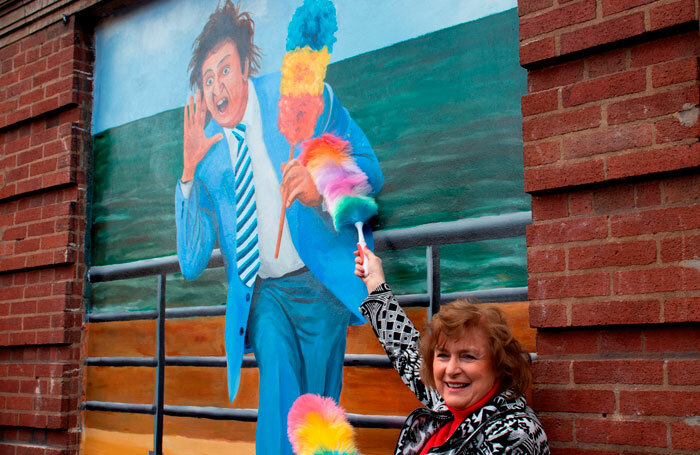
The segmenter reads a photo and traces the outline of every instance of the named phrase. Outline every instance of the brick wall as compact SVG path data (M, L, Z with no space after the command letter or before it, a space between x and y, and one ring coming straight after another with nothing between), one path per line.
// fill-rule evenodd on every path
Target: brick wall
M531 324L538 329L533 402L547 431L554 454L567 454L696 453L700 448L700 181L698 58L699 54L698 7L696 0L519 0L521 64L528 69L528 94L522 98L525 178L525 188L532 196L533 224L527 231L529 286Z
M83 294L85 263L83 255L86 230L86 179L88 163L92 59L89 42L71 17L66 23L57 22L0 48L0 454L76 454L80 443L80 414Z

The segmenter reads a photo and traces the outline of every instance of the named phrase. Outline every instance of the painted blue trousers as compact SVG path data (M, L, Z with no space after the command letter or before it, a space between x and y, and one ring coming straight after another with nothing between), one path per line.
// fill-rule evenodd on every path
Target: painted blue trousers
M344 353L346 344L346 334L351 314L308 269L297 274L275 279L258 279L255 285L248 324L248 336L259 367L259 409L256 433L256 455L289 455L293 454L287 435L287 414L296 398L305 393L315 393L330 397L338 401L341 391Z

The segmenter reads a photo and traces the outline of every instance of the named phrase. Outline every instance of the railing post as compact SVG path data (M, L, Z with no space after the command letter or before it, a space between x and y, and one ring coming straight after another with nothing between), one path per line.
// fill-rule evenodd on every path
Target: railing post
M429 297L428 319L430 320L440 309L440 290L441 286L440 279L440 245L429 245L426 250L427 274L427 290Z
M158 276L158 290L157 294L158 304L157 322L156 343L156 359L157 363L156 372L155 395L154 434L153 451L148 453L152 455L162 455L163 425L164 393L165 351L165 343L166 277L165 273Z

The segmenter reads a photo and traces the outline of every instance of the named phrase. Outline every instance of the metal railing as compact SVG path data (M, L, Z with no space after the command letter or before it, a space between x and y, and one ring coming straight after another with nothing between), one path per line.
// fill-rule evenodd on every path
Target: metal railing
M194 406L173 406L164 404L164 375L166 366L226 367L226 358L218 356L165 356L165 319L172 318L225 315L225 306L213 306L166 309L166 275L181 272L176 255L113 265L91 267L88 276L91 283L121 280L149 276L158 276L157 309L137 312L118 312L86 315L86 322L94 323L136 320L157 320L155 357L90 357L85 360L86 366L109 366L113 367L136 366L156 368L155 404L139 404L97 401L85 401L82 407L87 410L148 414L154 415L154 433L153 454L162 455L163 415L241 421L257 421L257 410ZM376 251L397 250L421 246L426 247L428 293L396 296L403 307L428 307L428 318L439 311L441 301L467 297L473 297L483 301L494 302L527 301L527 287L448 293L440 294L440 246L445 245L521 236L525 234L525 227L531 223L531 212L518 212L504 215L465 219L376 232L374 236ZM368 428L401 428L406 417L398 416L349 414L348 419L353 426ZM391 368L391 363L385 355L345 354L344 366ZM219 250L214 250L206 268L223 267L223 259ZM258 366L253 356L244 356L242 368L250 368Z

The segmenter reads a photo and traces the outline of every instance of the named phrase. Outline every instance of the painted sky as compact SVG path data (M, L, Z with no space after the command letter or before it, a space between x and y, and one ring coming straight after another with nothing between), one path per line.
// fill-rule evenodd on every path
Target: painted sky
M219 0L161 0L126 10L101 22L96 29L95 99L93 113L93 134L142 118L184 105L189 93L187 67L191 54L192 44ZM514 8L517 0L433 0L429 3L424 0L335 0L339 30L331 63L441 29ZM284 53L287 25L295 9L301 4L303 0L242 0L242 10L251 12L255 21L255 42L263 51L261 75L279 70Z

